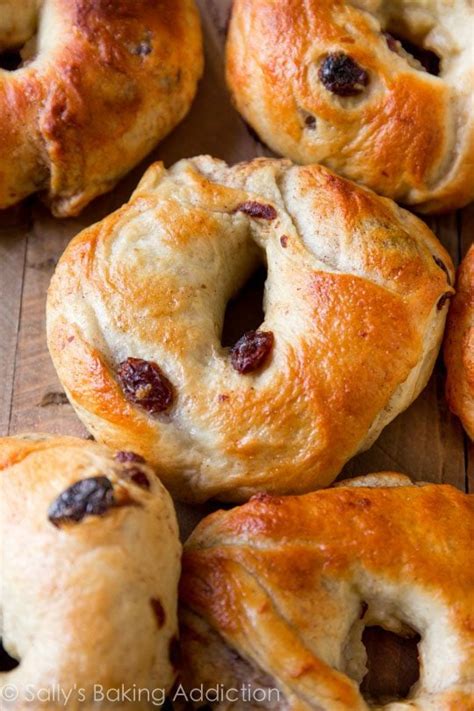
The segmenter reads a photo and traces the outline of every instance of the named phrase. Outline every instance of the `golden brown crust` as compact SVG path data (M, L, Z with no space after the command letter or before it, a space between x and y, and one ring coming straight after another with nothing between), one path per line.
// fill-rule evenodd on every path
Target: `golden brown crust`
M0 673L0 689L7 685L18 691L18 698L11 704L2 696L0 707L14 711L38 708L53 711L65 707L79 711L98 709L98 687L105 692L135 687L147 690L170 689L176 674L169 651L177 632L176 600L181 549L172 501L151 468L143 462L130 460L130 454L117 458L114 453L94 443L72 438L33 435L0 439L0 636L5 649L21 663L12 672ZM49 520L50 507L60 494L73 484L92 477L106 477L113 488L114 504L99 515L85 515L80 521ZM115 703L116 709L144 709L144 704ZM68 704L54 692L53 688L70 695Z
M379 193L429 212L450 209L464 205L474 198L474 67L472 49L473 7L469 0L383 3L379 0L235 0L227 43L227 77L237 109L273 150L300 163L321 162L342 175L362 183ZM319 71L327 56L343 52L368 73L368 85L356 96L339 96L328 90L321 81ZM394 31L437 52L442 59L440 77L429 75L402 53L390 50L384 30Z
M211 686L223 677L227 686L237 686L242 675L257 686L280 689L280 705L263 707L291 711L313 711L323 708L338 711L373 708L360 695L358 685L365 673L366 654L361 639L365 625L378 625L399 633L408 626L420 633L420 681L408 700L386 705L383 709L429 711L468 710L474 698L474 564L472 541L474 534L474 499L449 486L433 485L414 486L392 473L370 476L365 487L359 482L357 487L343 486L297 497L257 496L244 506L213 514L200 523L185 545L180 592L180 617L185 683L188 687ZM236 710L253 709L253 705L236 704ZM212 708L225 709L216 703Z
M407 407L427 381L438 350L447 309L443 296L451 293L451 259L424 224L389 201L340 178L320 166L297 167L288 162L262 159L230 168L208 156L180 162L167 172L159 163L150 168L127 205L76 237L63 255L50 287L48 301L48 338L50 351L63 386L79 415L96 438L114 447L135 449L157 465L164 481L180 499L201 500L215 496L227 500L242 500L262 489L276 493L302 492L330 483L350 457L370 444L396 414ZM235 371L219 339L227 303L262 260L265 252L269 275L265 291L265 319L259 330L274 333L274 349L263 369L243 376ZM117 377L118 364L130 357L156 362L174 387L175 400L169 411L154 416L127 400ZM253 219L236 208L249 200L275 209L275 219Z
M474 244L469 250L459 268L457 280L457 291L450 308L449 313L444 354L447 370L446 394L450 407L455 414L459 416L470 438L474 440Z
M107 0L45 0L40 5L40 20L36 56L15 72L0 71L0 118L3 150L0 156L0 208L6 207L37 191L43 192L55 215L64 216L76 214L94 197L112 188L117 181L149 152L181 119L190 107L202 69L201 35L198 14L193 0L122 0L112 3ZM3 34L12 42L20 37L19 31L0 20L0 48ZM31 13L26 13L23 24L29 27Z

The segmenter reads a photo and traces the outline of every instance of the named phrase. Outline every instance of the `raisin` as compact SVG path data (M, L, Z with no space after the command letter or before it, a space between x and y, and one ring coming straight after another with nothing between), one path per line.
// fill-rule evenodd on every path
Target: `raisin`
M159 599L155 598L151 598L150 602L152 609L157 621L158 628L162 628L165 623L166 619L165 611Z
M441 311L447 302L449 300L453 297L453 293L447 292L441 296L437 303L437 311Z
M114 457L115 460L121 463L135 462L136 463L145 463L145 459L141 456L131 451L117 451Z
M131 51L134 55L142 57L149 55L152 51L152 47L149 40L144 40L137 45L133 47Z
M117 375L126 397L130 401L139 405L151 414L159 413L169 408L173 401L174 397L173 387L156 363L136 358L129 358L119 364Z
M251 201L247 201L240 204L235 208L234 212L242 212L252 217L267 220L273 220L278 216L274 206Z
M115 454L114 459L119 462L125 465L130 464L131 466L124 467L123 473L125 477L132 481L137 485L145 489L150 489L150 482L145 472L137 466L133 466L133 464L141 464L145 463L145 459L141 456L131 451L120 451Z
M369 74L361 67L349 56L341 52L328 54L322 64L319 71L319 77L325 87L331 92L339 96L347 97L357 95L362 92L369 82Z
M437 256L433 255L433 259L437 266L444 271L447 277L448 284L451 285L451 279L448 268L446 266L443 261L439 258Z
M142 470L137 467L133 467L125 470L125 475L138 486L145 489L150 490L150 482L147 476Z
M252 372L262 366L272 349L274 341L274 337L272 332L255 331L247 331L237 342L231 350L231 363L235 370L242 374Z
M287 248L288 242L288 236L284 235L280 237L280 241L281 245L283 248Z
M141 57L145 57L149 55L152 51L152 34L150 31L146 31L142 37L141 41L137 43L132 45L130 48L131 53L137 56Z
M304 125L306 129L312 130L316 129L317 124L317 120L315 116L301 107L298 107L298 111Z
M48 511L48 519L56 526L69 522L78 522L87 516L95 515L99 516L105 514L115 503L113 485L106 476L98 476L84 479L77 482L65 490L51 505Z

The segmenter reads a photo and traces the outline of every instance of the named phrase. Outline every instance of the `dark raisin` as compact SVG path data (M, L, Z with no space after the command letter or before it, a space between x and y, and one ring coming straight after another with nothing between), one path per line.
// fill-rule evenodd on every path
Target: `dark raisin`
M451 285L451 279L449 271L447 267L443 261L439 258L437 256L433 255L433 259L437 266L444 271L447 277L448 284Z
M242 374L252 372L261 367L271 351L274 343L274 337L272 332L254 331L247 331L237 342L231 350L231 363L235 370Z
M152 414L160 413L169 408L173 401L174 396L173 387L156 363L136 358L129 358L118 365L117 375L126 397L130 401L139 405Z
M287 248L288 242L288 236L284 235L280 237L280 241L281 245L283 248Z
M131 451L119 451L114 455L115 460L121 463L126 463L130 462L139 463L145 463L145 459L141 456Z
M138 486L145 489L150 489L150 482L146 474L142 470L137 467L132 467L125 470L125 475Z
M146 31L142 37L141 41L136 44L132 45L130 48L131 53L137 56L144 57L148 56L152 51L152 34L150 31Z
M178 669L180 665L181 657L180 644L178 639L175 636L171 638L169 645L169 656L170 662L174 669Z
M160 601L160 600L153 598L150 601L152 609L157 621L158 628L162 628L166 620L166 616L165 611Z
M444 294L443 294L437 303L437 307L438 311L441 311L447 302L449 300L453 297L453 293L448 292Z
M305 127L310 130L315 130L317 123L316 117L312 114L299 106L298 110Z
M51 505L48 511L48 518L56 527L63 523L81 521L84 517L92 515L100 516L106 513L115 503L113 485L106 476L99 476L80 480L64 491Z
M331 92L339 96L354 96L362 92L369 82L369 74L361 67L349 56L341 52L328 54L322 64L319 71L319 78L327 89Z
M143 57L148 55L152 52L152 48L150 40L144 40L137 45L133 47L131 51L134 55Z
M242 212L252 217L267 220L273 220L277 217L277 213L275 209L272 205L257 203L259 202L248 201L240 204L235 208L234 212Z
M131 465L129 466L125 466L123 470L123 476L134 482L137 485L145 489L150 489L150 483L148 477L142 469L137 466L132 466L135 464L141 464L145 463L145 459L141 456L131 451L120 451L115 454L115 460L125 465Z

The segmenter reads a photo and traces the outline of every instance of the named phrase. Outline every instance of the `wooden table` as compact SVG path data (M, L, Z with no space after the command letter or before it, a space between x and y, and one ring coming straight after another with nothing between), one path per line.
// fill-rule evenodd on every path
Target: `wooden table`
M223 72L223 47L230 0L201 0L206 42L206 70L197 98L189 115L170 137L111 193L97 200L77 219L58 220L51 217L41 203L33 199L0 215L0 434L11 434L28 431L87 435L63 393L48 354L45 336L45 299L49 281L57 261L70 239L84 227L106 215L125 201L148 164L158 159L169 165L180 158L206 152L232 163L269 152L253 137L232 107L225 86ZM444 369L440 360L427 388L413 405L388 426L370 450L358 456L347 465L342 476L389 469L409 473L414 479L449 483L461 489L473 491L474 485L474 449L469 444L457 419L450 414L444 396ZM383 642L384 660L365 682L372 693L407 683L413 673L414 656L401 644L387 637ZM449 251L456 265L474 239L474 204L462 211L427 221ZM179 507L184 537L206 509ZM376 635L367 641L369 651L380 644Z

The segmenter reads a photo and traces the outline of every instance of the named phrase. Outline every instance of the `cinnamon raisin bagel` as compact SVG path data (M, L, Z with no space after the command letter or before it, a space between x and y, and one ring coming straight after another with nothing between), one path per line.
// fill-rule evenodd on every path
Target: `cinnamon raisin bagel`
M4 649L20 664L10 672L0 671L0 708L5 711L73 709L87 711L102 708L146 710L159 707L150 700L171 687L176 673L177 594L181 550L172 500L144 460L130 452L113 453L96 444L74 438L34 437L0 438L0 635ZM101 704L101 695L118 693L123 689L142 689L141 703L121 703L121 697L114 696L116 703Z
M111 189L121 177L145 156L181 119L190 107L202 69L202 55L200 25L194 0L38 0L0 0L0 52L22 47L24 62L14 71L0 70L0 210L39 190L57 217L75 215L94 197Z
M448 402L453 412L459 416L470 438L474 440L474 245L472 245L460 266L457 279L457 291L450 308L445 346L445 360L447 368L447 384L446 391Z
M427 212L446 210L462 206L474 198L474 55L472 48L474 25L474 6L470 0L402 0L392 3L373 0L235 0L227 45L227 77L238 110L273 150L300 163L321 162L342 175L364 184L379 193Z
M412 485L407 476L380 473L339 486L298 497L277 498L261 494L242 507L216 513L203 520L185 545L180 592L180 619L184 687L210 689L222 683L221 699L230 688L235 703L217 703L209 696L209 708L221 711L264 709L280 711L470 711L474 706L474 498L446 485ZM365 626L379 626L403 636L419 633L419 679L406 699L384 703L364 699L358 687L366 672L366 651L361 638Z
M177 497L193 501L215 497L238 502L261 490L277 493L303 492L330 483L350 457L370 445L386 424L410 404L427 382L440 346L453 274L449 256L425 224L393 203L338 177L321 166L297 167L286 161L260 159L231 167L208 156L181 161L169 170L158 163L149 168L128 204L75 238L64 252L50 286L47 310L49 348L61 381L80 418L97 439L115 448L135 450L158 466L161 478ZM222 347L221 336L227 303L263 262L268 270L264 298L264 320L258 329L244 334L230 349Z

